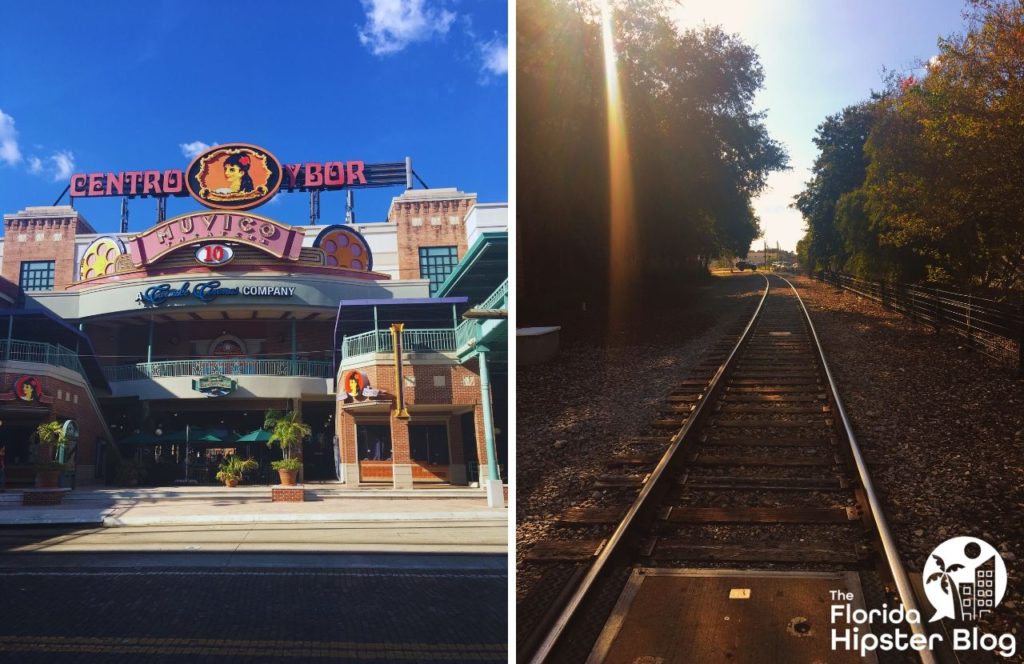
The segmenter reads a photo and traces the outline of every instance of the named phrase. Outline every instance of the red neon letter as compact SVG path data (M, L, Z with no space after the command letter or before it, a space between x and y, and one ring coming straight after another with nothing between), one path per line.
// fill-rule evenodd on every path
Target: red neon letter
M75 197L87 196L88 192L86 188L87 180L87 176L84 174L75 174L71 177L70 186L70 196Z
M348 176L347 180L350 185L356 183L365 185L367 182L363 171L364 169L364 161L351 161L347 163Z
M329 162L325 164L325 184L328 186L340 186L345 184L345 178L344 165L340 162Z
M304 186L307 188L318 187L323 185L322 165L314 163L307 163L304 168L305 175L304 182Z
M127 189L126 193L129 195L136 195L140 193L139 188L142 176L142 172L134 171L124 172L124 174L127 184Z
M285 167L285 171L287 175L288 182L287 187L290 190L298 186L298 174L302 164L287 164Z
M119 195L123 195L124 185L124 173L107 173L106 178L106 196Z
M161 174L157 171L145 171L143 174L143 194L158 194L162 193L158 181Z
M177 194L183 192L183 173L179 170L166 170L163 176L163 193L168 194Z
M103 174L99 173L92 173L94 174L89 174L88 179L89 184L88 193L89 196L103 196L105 187L103 179Z

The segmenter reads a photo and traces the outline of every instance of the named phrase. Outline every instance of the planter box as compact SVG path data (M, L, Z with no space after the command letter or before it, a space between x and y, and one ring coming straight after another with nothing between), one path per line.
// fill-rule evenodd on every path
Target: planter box
M304 489L302 485L276 485L272 487L272 502L304 502Z

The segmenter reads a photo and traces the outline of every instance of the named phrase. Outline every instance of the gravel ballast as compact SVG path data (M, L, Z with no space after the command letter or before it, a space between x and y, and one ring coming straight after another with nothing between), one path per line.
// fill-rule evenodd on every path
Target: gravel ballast
M591 486L611 456L631 451L625 438L636 434L655 417L657 404L669 394L674 384L694 366L702 353L721 338L729 326L749 317L764 287L764 278L752 275L713 278L703 287L692 289L675 305L645 309L644 319L633 320L630 337L611 344L600 338L572 341L564 346L555 360L544 365L520 368L517 377L517 529L516 533L517 575L517 598L522 599L538 581L534 573L523 573L520 563L526 551L550 531L553 519L567 508L582 505L596 499Z
M936 331L850 292L803 277L791 279L807 305L876 486L908 572L921 572L930 552L944 540L961 535L979 538L998 548L1006 564L1009 580L1006 596L997 611L979 621L984 632L1019 632L1024 623L1024 558L1024 382L1016 378L1013 371L969 350L962 339ZM1012 660L996 657L1000 661L1022 661L1021 652Z

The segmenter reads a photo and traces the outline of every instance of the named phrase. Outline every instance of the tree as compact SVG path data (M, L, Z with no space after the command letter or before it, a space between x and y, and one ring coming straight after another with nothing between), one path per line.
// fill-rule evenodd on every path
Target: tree
M768 173L786 168L786 151L766 133L763 113L753 110L753 100L765 77L754 49L716 27L682 31L670 18L670 5L659 0L620 0L614 7L614 38L630 164L609 164L605 70L599 17L590 3L556 0L524 0L517 4L517 178L520 310L523 322L580 309L581 303L608 300L610 229L609 178L633 178L636 256L626 256L640 267L639 286L665 281L677 288L681 275L699 273L711 258L728 253L744 255L761 231L749 201L766 186ZM551 266L573 266L559 273L559 288L551 288Z
M866 148L871 161L866 184L870 214L887 222L881 241L911 251L924 261L930 281L953 283L961 287L1013 287L1021 285L1024 260L1024 209L1020 185L1024 172L1024 20L1024 4L975 0L969 4L967 33L939 40L939 52L920 79L909 77L894 82Z
M301 421L301 411L294 410L282 415L276 414L272 416L273 411L268 412L264 427L271 430L271 436L267 443L268 447L281 446L283 456L286 460L291 457L291 451L300 447L303 440L311 435L312 431L310 426Z

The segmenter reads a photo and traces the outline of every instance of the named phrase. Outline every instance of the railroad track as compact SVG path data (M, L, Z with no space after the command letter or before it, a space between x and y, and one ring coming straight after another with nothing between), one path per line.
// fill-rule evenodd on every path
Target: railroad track
M911 584L902 566L809 316L794 288L783 277L771 276L753 317L742 331L722 341L668 397L648 433L630 440L630 453L608 460L607 472L597 480L594 497L556 517L558 536L536 544L526 555L527 564L550 566L533 603L528 601L517 610L519 662L597 662L656 637L657 605L639 627L628 617L644 579L660 577L748 578L791 584L798 578L803 584L835 585L838 579L861 592L860 575L868 575L890 603L917 609ZM793 637L813 630L807 618L795 617L788 626ZM677 646L699 643L707 634L673 634Z

